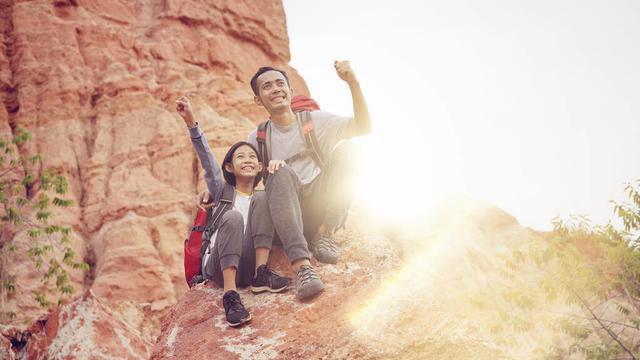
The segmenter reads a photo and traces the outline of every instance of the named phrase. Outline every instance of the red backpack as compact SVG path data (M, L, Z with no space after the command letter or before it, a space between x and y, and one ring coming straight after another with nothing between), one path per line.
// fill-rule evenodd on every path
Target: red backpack
M190 287L205 280L201 272L202 266L202 258L206 250L209 246L212 234L217 230L222 215L233 206L235 191L231 185L225 184L222 196L217 206L206 211L198 208L192 228L188 238L184 241L184 259L185 279L189 287Z
M198 208L192 228L188 238L184 241L184 259L185 279L190 288L193 285L191 281L192 279L201 274L201 257L200 250L202 242L202 236L205 229L206 221L209 212Z
M312 99L303 95L297 95L292 98L291 107L295 114L304 140L306 149L302 152L294 155L284 161L288 163L305 156L310 156L317 165L322 169L325 164L314 130L314 126L311 118L310 111L316 110L320 110L319 105ZM267 143L267 135L271 120L267 120L258 125L256 134L256 138L258 145L257 149L260 157L265 165L263 172L263 176L266 181L268 175L267 166L270 160Z

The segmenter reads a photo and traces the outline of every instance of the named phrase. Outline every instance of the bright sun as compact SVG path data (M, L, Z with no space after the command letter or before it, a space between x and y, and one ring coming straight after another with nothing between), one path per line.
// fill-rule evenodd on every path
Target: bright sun
M397 223L413 219L415 215L431 208L446 196L465 192L461 174L461 161L458 150L458 142L454 132L442 122L431 122L407 116L400 116L401 119L415 119L411 121L375 121L373 133L367 137L356 140L361 146L363 152L357 174L355 200L373 215Z

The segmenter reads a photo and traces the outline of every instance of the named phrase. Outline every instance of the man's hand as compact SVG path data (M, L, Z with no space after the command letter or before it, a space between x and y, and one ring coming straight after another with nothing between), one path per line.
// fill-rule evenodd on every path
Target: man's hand
M349 123L347 129L347 138L363 135L367 134L371 132L371 121L367 105L361 90L359 82L353 70L350 65L349 61L335 61L334 66L339 77L348 84L352 98L354 113L354 117Z
M196 202L197 207L205 211L210 208L214 206L213 200L208 190L203 191L197 195Z
M176 110L183 119L186 125L191 128L196 126L196 123L194 119L191 102L187 96L180 96L176 101Z
M270 160L267 169L270 174L274 174L279 168L286 166L286 162L283 160Z
M354 72L350 65L349 61L338 61L334 61L334 66L339 77L341 79L351 85L358 81Z

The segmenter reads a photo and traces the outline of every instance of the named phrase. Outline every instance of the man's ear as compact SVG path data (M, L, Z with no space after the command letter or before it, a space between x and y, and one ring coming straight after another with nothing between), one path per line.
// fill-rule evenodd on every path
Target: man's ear
M226 163L225 166L225 170L230 173L233 173L233 165L230 163Z
M259 96L255 95L257 96L254 96L254 101L256 105L263 106L263 104Z

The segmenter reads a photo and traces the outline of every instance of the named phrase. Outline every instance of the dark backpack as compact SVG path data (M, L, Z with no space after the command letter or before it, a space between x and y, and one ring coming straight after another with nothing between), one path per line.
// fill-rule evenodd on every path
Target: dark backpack
M189 287L190 287L205 280L201 272L203 255L209 246L212 234L217 230L220 221L223 214L232 208L234 199L235 191L231 185L225 184L222 195L216 206L205 211L198 208L194 222L189 236L184 243L184 259L185 279Z
M305 143L305 150L284 160L289 163L309 155L320 169L324 169L325 164L317 138L315 134L313 122L310 113L311 110L319 110L319 106L314 100L298 94L298 96L293 97L291 107L294 112ZM256 136L258 146L257 148L259 155L263 162L263 176L266 181L268 174L267 167L270 160L267 144L267 135L271 120L267 120L258 125Z

